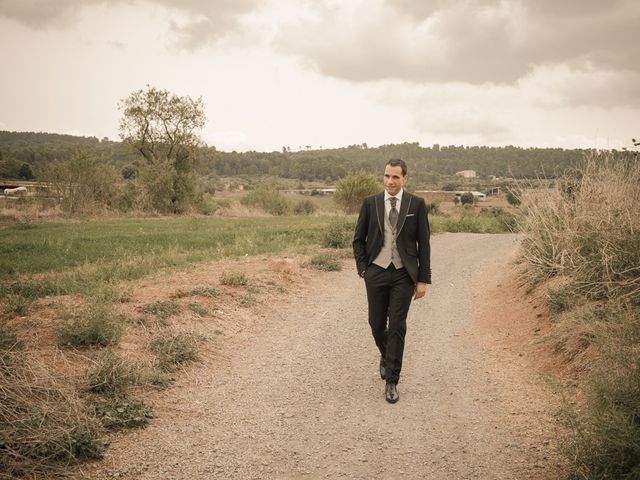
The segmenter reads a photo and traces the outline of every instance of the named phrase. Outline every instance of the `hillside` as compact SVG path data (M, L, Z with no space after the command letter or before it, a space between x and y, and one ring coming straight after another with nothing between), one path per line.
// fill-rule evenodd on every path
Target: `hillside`
M378 171L388 158L403 158L410 166L413 178L417 183L434 185L461 170L475 170L480 177L492 176L522 178L554 178L581 161L587 151L581 149L567 150L555 148L523 148L514 146L496 147L474 146L442 146L435 144L429 147L420 146L417 142L406 143L369 148L366 143L333 149L302 149L294 152L287 146L276 152L221 152L210 146L203 146L197 152L197 170L203 175L233 176L244 175L269 175L306 181L321 181L334 182L354 170ZM140 161L140 157L127 145L107 138L83 137L45 133L0 131L0 178L24 178L25 163L37 178L39 168L48 162L68 159L78 150L105 160L120 168Z

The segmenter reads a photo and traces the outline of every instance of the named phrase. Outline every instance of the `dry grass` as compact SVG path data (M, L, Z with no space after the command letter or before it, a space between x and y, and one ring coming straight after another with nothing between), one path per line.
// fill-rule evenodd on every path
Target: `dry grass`
M157 367L162 371L172 371L176 369L181 365L187 362L197 359L198 343L199 339L196 335L188 333L176 333L168 331L155 337L150 344L150 348L157 358Z
M532 198L527 207L527 215L522 224L528 235L524 243L524 254L527 266L527 274L535 282L541 282L554 277L563 276L571 279L571 286L577 292L593 300L612 298L638 299L640 294L640 166L636 163L618 162L610 158L594 157L587 161L584 169L565 178L556 190Z
M551 313L556 324L549 337L557 351L567 360L569 384L577 389L567 389L568 402L563 416L572 433L563 445L573 465L572 477L583 479L640 479L640 310L640 164L632 160L624 161L605 156L595 156L587 160L584 167L561 180L556 190L529 199L526 218L523 223L527 236L523 243L524 275L533 285L544 284Z
M0 478L51 478L64 473L64 467L87 458L100 458L104 447L97 435L99 427L77 395L65 386L66 382L51 375L46 367L24 353L13 351L0 351Z

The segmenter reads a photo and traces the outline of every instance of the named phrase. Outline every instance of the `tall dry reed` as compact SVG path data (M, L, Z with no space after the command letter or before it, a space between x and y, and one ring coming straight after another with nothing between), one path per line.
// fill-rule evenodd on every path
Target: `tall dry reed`
M564 417L571 433L563 445L572 463L571 478L590 479L640 479L640 163L633 158L622 160L605 155L587 157L583 167L565 176L553 191L537 194L528 199L527 215L523 222L526 238L523 243L524 274L533 285L544 284L555 327L550 336L556 348L565 358L574 389L567 389L567 403Z
M555 190L533 195L529 200L522 226L527 235L523 244L528 276L535 283L555 277L567 277L574 291L592 300L601 300L611 298L624 298L637 302L640 297L640 163L632 160L624 161L605 155L593 155L585 161L583 168L568 175L559 182Z

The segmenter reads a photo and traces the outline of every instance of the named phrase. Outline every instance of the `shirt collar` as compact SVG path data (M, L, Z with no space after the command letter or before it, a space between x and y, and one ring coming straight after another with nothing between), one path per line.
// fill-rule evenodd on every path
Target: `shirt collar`
M402 200L403 192L403 188L401 188L399 192L395 195L395 198L397 198L397 203L400 204ZM384 194L384 199L385 203L388 201L391 196L385 189Z

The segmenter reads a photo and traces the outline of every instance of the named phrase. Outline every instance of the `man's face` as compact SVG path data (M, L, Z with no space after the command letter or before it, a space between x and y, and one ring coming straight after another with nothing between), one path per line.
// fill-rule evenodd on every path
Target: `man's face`
M394 196L399 193L400 189L404 186L408 179L408 175L403 175L402 171L402 167L396 166L387 165L385 168L384 177L384 188L389 194Z

